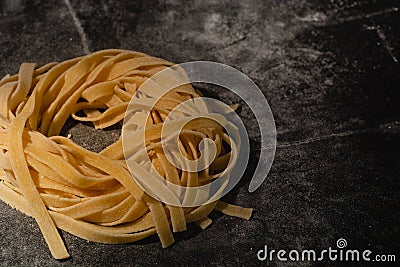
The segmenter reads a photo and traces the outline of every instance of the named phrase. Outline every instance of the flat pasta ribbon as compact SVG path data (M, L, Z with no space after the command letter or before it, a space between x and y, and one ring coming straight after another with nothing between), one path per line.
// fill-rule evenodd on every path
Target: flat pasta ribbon
M186 224L193 222L203 229L212 223L208 216L214 210L233 216L249 219L253 210L228 204L218 200L201 206L189 208L167 205L151 197L137 185L125 162L121 139L98 153L90 151L59 135L68 117L81 121L89 121L97 128L102 129L122 122L130 100L140 89L141 85L156 73L173 65L168 61L133 51L110 49L58 63L51 63L39 68L33 63L23 63L18 74L4 77L0 82L0 199L6 203L36 220L54 258L59 259L68 258L69 254L57 228L90 241L112 244L133 242L157 233L164 248L175 242L172 232L186 231ZM157 102L147 117L139 113L133 118L137 125L146 125L146 149L152 166L145 166L138 163L136 174L151 176L154 171L170 182L181 186L192 187L206 184L217 178L228 166L232 153L236 153L222 128L206 118L201 118L179 134L179 148L188 159L196 160L200 157L199 144L203 138L211 138L217 144L217 158L207 169L197 172L182 171L169 163L161 147L160 130L171 110L184 101L201 96L188 84L174 89ZM156 84L153 89L146 91L149 96L161 89ZM173 135L174 125L173 120L168 122ZM147 101L142 99L143 111L147 108Z

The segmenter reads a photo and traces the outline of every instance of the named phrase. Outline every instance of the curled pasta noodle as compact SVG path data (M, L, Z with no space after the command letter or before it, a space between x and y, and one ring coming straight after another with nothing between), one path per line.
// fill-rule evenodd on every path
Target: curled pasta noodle
M133 242L157 233L164 248L175 242L172 232L185 231L187 223L193 222L203 229L210 225L211 221L208 215L214 210L249 220L252 210L231 205L218 200L196 207L180 207L163 203L144 192L134 180L126 164L121 139L97 153L85 149L66 137L60 136L60 131L69 117L81 121L89 121L97 128L102 129L122 122L129 102L145 82L156 73L173 65L168 61L133 51L110 49L58 63L51 63L39 68L33 63L23 63L18 74L4 77L0 82L0 199L36 220L54 258L61 259L70 257L57 228L91 241L112 244ZM184 101L200 96L189 84L174 89L157 102L148 117L138 113L132 118L139 125L146 125L146 148L152 167L137 164L137 173L150 177L156 172L170 182L181 186L192 187L207 184L228 168L229 159L235 152L234 145L227 139L222 127L205 118L199 118L179 134L180 151L189 159L198 159L200 154L198 147L201 140L206 137L214 140L217 145L217 158L206 170L195 172L181 171L169 163L161 148L160 127L164 126L174 133L177 121L165 121L171 110ZM150 96L161 90L158 84L145 92ZM140 104L144 110L150 107L144 98ZM163 194L170 189L161 186L158 190ZM144 155L134 155L139 160ZM151 186L158 187L153 183L149 182Z

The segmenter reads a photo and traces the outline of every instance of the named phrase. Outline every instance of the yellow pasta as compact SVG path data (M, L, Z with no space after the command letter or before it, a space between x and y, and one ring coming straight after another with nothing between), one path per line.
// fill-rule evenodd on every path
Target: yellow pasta
M131 99L146 81L156 73L173 65L168 61L132 51L109 49L59 63L50 63L38 69L35 64L23 63L18 74L4 77L0 82L0 199L27 215L35 218L54 258L61 259L69 257L66 247L58 232L57 227L86 240L111 244L133 242L157 233L164 248L175 242L172 232L186 231L186 224L193 222L203 229L211 224L208 214L214 210L249 220L252 210L227 204L217 200L201 206L186 208L162 203L142 190L131 176L138 175L149 177L149 186L153 186L162 194L174 196L170 188L155 184L151 179L156 172L171 183L186 187L193 187L209 183L227 169L229 160L236 152L233 144L229 142L222 128L215 122L206 118L197 118L194 123L178 120L165 121L170 112L182 102L199 97L198 93L189 85L177 87L160 99L152 109L149 117L137 113L133 119L139 125L145 125L145 142L147 154L153 167L138 162L135 173L130 172L125 161L121 139L99 153L92 152L59 135L62 127L70 116L75 120L92 122L94 127L102 129L122 122ZM182 171L170 164L160 145L161 128L166 128L171 136L175 134L176 128L186 123L185 129L179 133L179 149L188 159L195 160L200 157L199 144L203 138L213 139L217 146L217 158L207 169L197 172ZM151 90L145 91L150 95L159 93L160 85L154 85ZM145 111L150 105L143 99L140 104ZM225 151L223 142L232 147L230 151ZM139 159L144 156L134 154ZM187 200L194 196L187 195Z

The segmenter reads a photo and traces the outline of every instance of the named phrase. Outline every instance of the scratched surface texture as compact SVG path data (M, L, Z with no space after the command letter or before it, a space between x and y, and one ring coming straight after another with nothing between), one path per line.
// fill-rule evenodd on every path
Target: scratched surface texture
M272 249L311 249L320 250L336 246L336 239L345 238L350 249L370 249L375 254L396 254L399 261L400 160L400 1L370 1L351 0L311 1L300 0L190 1L169 0L159 1L96 1L61 0L43 1L3 0L0 4L0 74L16 73L21 62L43 63L63 60L105 48L122 48L140 51L179 63L194 60L212 60L233 66L245 73L259 85L269 102L276 120L278 143L274 164L264 184L255 193L246 191L252 174L249 170L237 188L226 197L227 202L255 208L254 217L248 221L212 213L213 224L203 232L191 225L187 232L176 234L176 244L167 249L162 249L157 237L126 245L107 245L88 242L66 233L61 233L72 257L64 262L52 259L35 221L0 203L0 265L73 266L166 266L181 265L254 266L262 264L273 266L313 266L312 262L259 262L255 253L266 245ZM88 126L69 122L63 133L71 133L74 141L96 152L118 138L119 130L97 131ZM252 141L252 163L256 160L260 148L258 128L248 108L243 104L239 113L244 119ZM226 92L203 87L224 102L241 102ZM328 266L336 266L338 262L324 262ZM363 266L362 262L351 266Z

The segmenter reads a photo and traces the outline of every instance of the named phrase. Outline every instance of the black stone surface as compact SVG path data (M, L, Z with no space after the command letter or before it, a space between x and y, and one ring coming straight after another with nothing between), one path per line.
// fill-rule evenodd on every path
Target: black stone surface
M370 249L374 254L395 254L399 262L400 154L400 1L367 1L355 0L307 1L303 0L189 1L170 0L158 1L95 1L61 0L44 1L2 0L0 4L0 75L17 73L20 63L29 61L43 64L52 61L58 61L106 48L122 48L140 51L179 63L194 60L212 60L230 65L244 72L257 83L269 101L276 120L278 135L278 145L274 164L264 184L254 194L246 191L251 177L251 170L237 188L226 197L228 202L256 208L251 221L213 214L213 225L202 232L192 225L187 232L176 234L176 244L167 249L162 249L157 237L126 245L107 245L88 242L63 232L63 237L72 257L64 262L53 259L34 220L0 202L0 264L6 266L171 266L175 265L256 266L261 264L275 266L312 266L314 262L259 262L256 253L265 246L276 249L311 249L320 250L336 246L337 239L345 238L352 249ZM75 141L94 151L115 140L118 130L96 131L85 125L72 123L64 131L72 133ZM243 105L239 113L244 119L253 143L253 161L257 159L259 133L254 120L247 107ZM237 102L237 98L225 93L209 90L220 99L227 102ZM327 261L323 265L334 266L346 263ZM364 266L366 262L357 262L348 266Z

